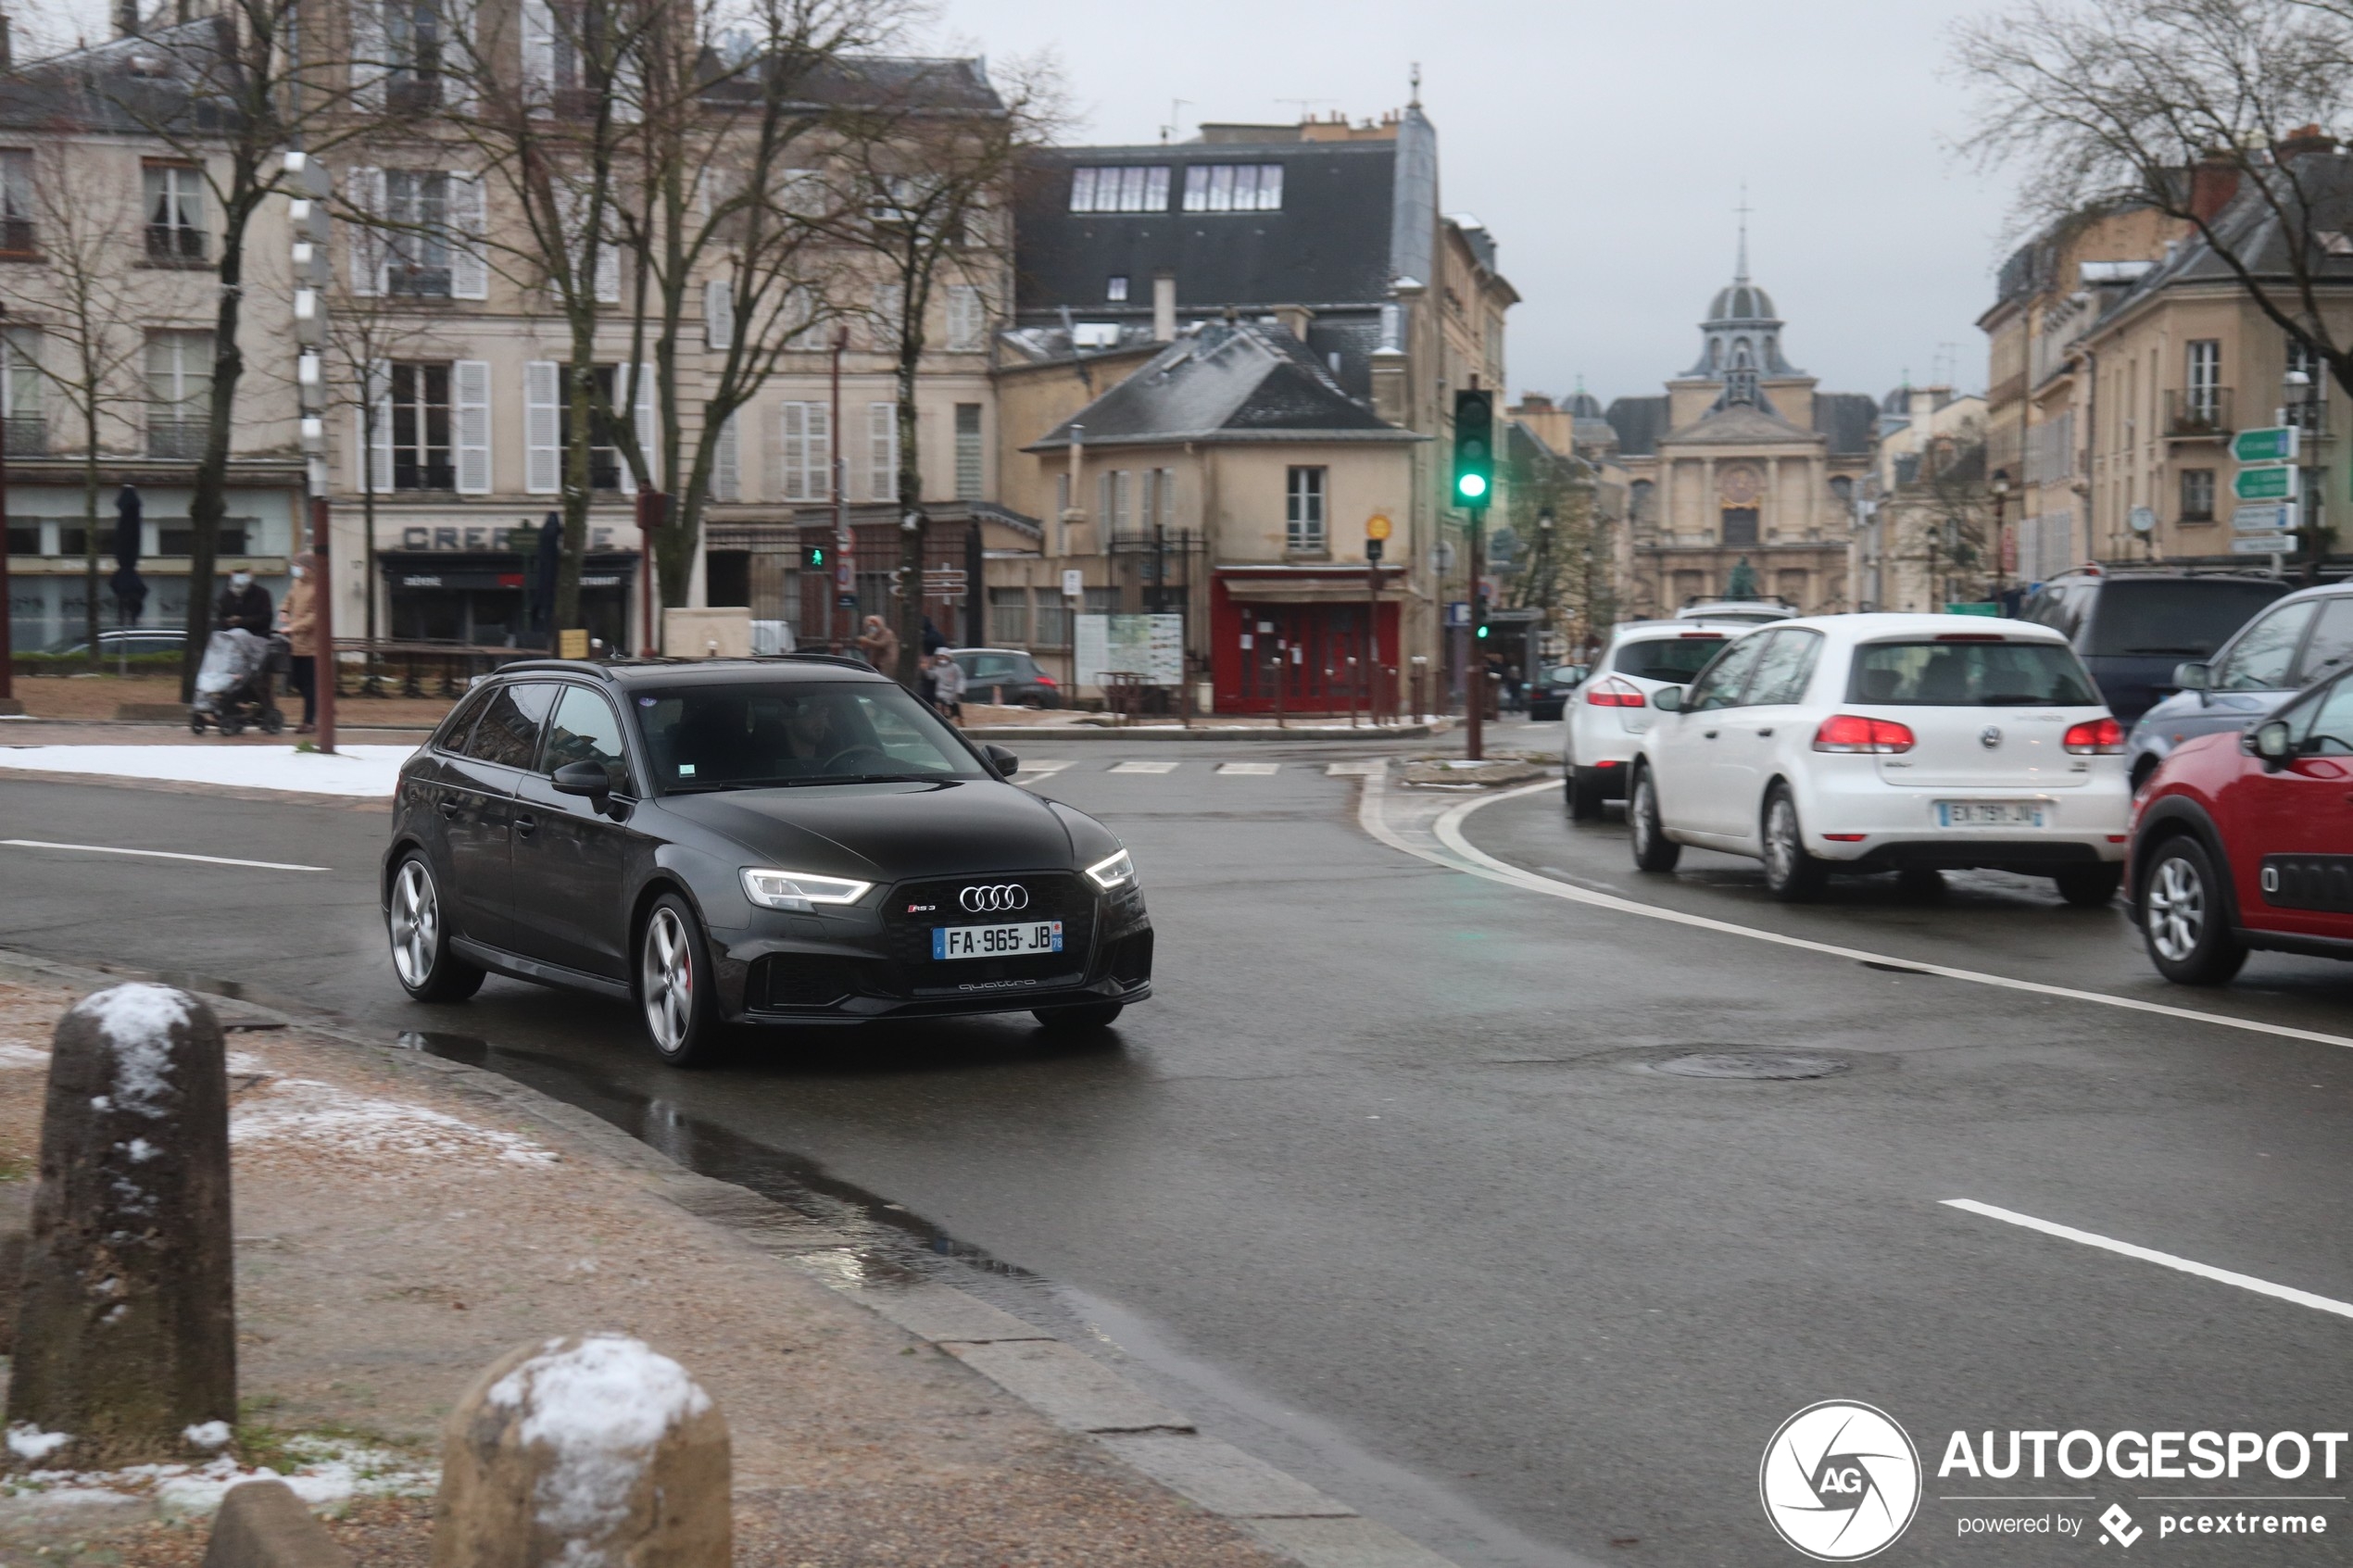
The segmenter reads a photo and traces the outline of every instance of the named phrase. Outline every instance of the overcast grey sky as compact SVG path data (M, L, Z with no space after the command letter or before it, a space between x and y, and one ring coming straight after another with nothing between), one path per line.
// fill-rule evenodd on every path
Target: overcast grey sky
M1752 206L1752 269L1789 321L1784 349L1831 390L1883 393L1905 375L1927 383L1944 350L1959 385L1982 388L1986 353L1973 321L1988 305L2008 196L2001 178L1982 179L1944 151L1965 126L1966 100L1943 71L1949 19L1987 8L1988 0L1639 0L1613 5L1411 0L1163 0L1139 6L1091 0L944 0L939 39L995 56L1056 50L1088 141L1152 141L1181 97L1187 136L1197 120L1294 119L1299 97L1361 118L1403 103L1410 63L1422 63L1424 107L1440 131L1445 208L1478 215L1499 238L1504 270L1525 298L1510 318L1511 388L1616 395L1649 392L1696 357L1698 319L1733 270L1735 207L1745 178Z

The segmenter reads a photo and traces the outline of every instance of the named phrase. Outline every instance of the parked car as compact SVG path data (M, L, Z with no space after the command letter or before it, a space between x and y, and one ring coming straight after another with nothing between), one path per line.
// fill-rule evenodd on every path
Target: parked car
M2151 708L2133 726L2128 744L2128 760L2135 788L2142 786L2173 748L2200 734L2238 732L2279 708L2296 692L2353 662L2353 583L2309 587L2280 600L2245 625L2208 660L2177 665L2172 679L2180 690Z
M2181 661L2205 659L2266 606L2288 593L2289 585L2272 578L2247 573L2202 573L2139 569L2115 571L2088 568L2058 575L2042 584L2021 604L2018 618L2060 630L2082 659L2114 716L2128 723L2141 717L2174 686L2173 674Z
M1572 697L1563 751L1567 809L1575 820L1590 820L1602 815L1604 801L1626 797L1628 771L1640 739L1655 719L1649 695L1663 687L1689 681L1732 639L1750 633L1757 623L1744 619L1708 622L1680 619L1627 622L1617 626Z
M99 634L99 646L102 658L178 653L184 647L186 633L182 628L132 628L102 630ZM85 635L75 634L57 642L44 651L52 655L70 655L86 654L90 646Z
M1527 689L1527 716L1532 721L1556 721L1562 719L1568 696L1584 678L1586 667L1578 663L1544 667Z
M965 699L972 701L1045 709L1062 708L1064 699L1057 683L1026 651L987 648L957 648L945 650L963 671L965 678Z
M1151 993L1152 933L1131 860L1116 836L1090 817L1008 783L1017 760L1000 747L977 748L893 681L843 658L805 656L610 664L537 659L506 666L460 703L400 772L380 887L394 965L407 994L427 1003L466 999L491 972L635 1004L656 1052L676 1066L705 1060L724 1023L801 1024L1025 1010L1051 1028L1099 1029Z
M1712 621L1734 621L1755 625L1793 618L1799 613L1795 607L1779 601L1741 599L1694 602L1676 611L1676 619L1693 619Z
M2131 909L2155 967L2169 980L2196 985L2227 983L2255 948L2353 960L2353 671L2340 671L2236 734L2210 733L2190 738L2171 752L2136 800L2131 850Z
M2104 707L2081 660L2057 631L2019 621L1907 614L1849 614L1781 621L1730 643L1686 686L1666 686L1650 695L1658 717L1639 743L1628 816L1635 865L1645 872L1671 872L1686 843L1760 859L1772 894L1789 901L1813 897L1831 872L1896 871L1925 877L1944 869L1988 868L2050 876L2068 903L2090 907L2108 901L2120 880L2131 797L2122 759L2124 731Z

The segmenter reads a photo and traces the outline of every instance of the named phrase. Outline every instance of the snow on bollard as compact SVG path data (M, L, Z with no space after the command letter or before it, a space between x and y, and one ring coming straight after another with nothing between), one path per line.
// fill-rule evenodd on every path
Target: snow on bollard
M226 1433L236 1413L233 1280L227 1100L221 1029L212 1012L193 995L163 985L126 984L91 994L68 1011L56 1029L6 1409L8 1451L16 1462L94 1468L189 1458L206 1449L190 1433Z
M623 1335L557 1338L514 1350L485 1370L461 1399L447 1423L431 1562L435 1568L725 1568L732 1555L731 1440L716 1404L677 1362Z

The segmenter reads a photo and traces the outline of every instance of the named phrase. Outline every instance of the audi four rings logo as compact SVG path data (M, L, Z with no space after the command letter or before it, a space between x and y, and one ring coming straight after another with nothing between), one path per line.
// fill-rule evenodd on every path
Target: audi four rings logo
M1026 888L1019 884L969 885L959 895L961 906L969 912L1009 912L1021 910L1028 907L1029 897Z
M1922 1471L1917 1451L1900 1425L1876 1407L1832 1399L1810 1406L1788 1419L1768 1442L1760 1468L1760 1492L1765 1511L1777 1532L1797 1551L1820 1562L1845 1562L1869 1558L1897 1539L1910 1524L1920 1501Z

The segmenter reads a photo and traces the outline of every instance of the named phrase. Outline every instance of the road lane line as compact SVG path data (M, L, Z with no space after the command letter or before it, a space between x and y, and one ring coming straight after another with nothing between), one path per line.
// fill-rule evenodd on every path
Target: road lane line
M2353 1303L2338 1300L2125 1242L1970 1199L1940 1199L1943 1205L2102 1249L2339 1316L2353 1318Z
M285 863L112 847L13 839L0 840L0 846L150 858L251 868L320 872L330 872L332 868L322 866Z
M1467 864L1429 852L1392 830L1382 816L1386 777L1368 774L1360 802L1359 822L1369 834L1400 851L1443 867L1555 897L1651 919L1875 965L1882 965L2003 989L2078 1001L2246 1032L2353 1049L2353 1037L1950 966L1824 942L1646 904L1633 899L1567 885L1504 862L1467 843L1460 823L1473 811L1500 801L1560 788L1557 781L1548 781L1464 802L1439 818L1432 831L1439 842Z
M1176 761L1146 760L1128 760L1117 763L1107 771L1112 773L1140 774L1165 774L1173 771L1180 765Z
M1271 776L1278 771L1280 764L1268 762L1225 762L1215 770L1218 776Z

